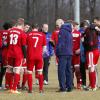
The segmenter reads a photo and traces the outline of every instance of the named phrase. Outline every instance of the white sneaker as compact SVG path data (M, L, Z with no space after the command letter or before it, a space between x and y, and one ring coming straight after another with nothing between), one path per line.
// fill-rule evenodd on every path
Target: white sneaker
M94 91L95 91L99 88L96 87L91 90Z
M48 83L45 79L44 81L44 85L48 85Z
M2 87L0 87L0 90L2 90Z

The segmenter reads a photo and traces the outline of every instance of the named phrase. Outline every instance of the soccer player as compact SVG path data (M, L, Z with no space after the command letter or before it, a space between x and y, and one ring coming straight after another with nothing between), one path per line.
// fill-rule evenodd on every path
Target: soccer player
M73 69L72 67L73 71L74 74L74 71L77 79L77 89L81 89L81 85L82 81L81 83L82 79L81 81L80 67L80 35L81 35L79 31L78 30L78 23L73 21L72 23L73 27L72 31L73 41L73 50L72 63ZM73 76L74 76L74 75L73 74Z
M22 87L22 90L26 89L25 85L27 81L27 61L26 63L22 63L23 75L21 89ZM30 26L27 24L25 24L24 27L25 36L27 39L28 30L29 32ZM27 50L27 45L26 48Z
M85 20L81 22L80 25L80 29L79 30L81 34L81 38L80 49L80 69L82 81L82 88L85 89L86 89L86 54L85 49L83 44L84 40L84 36L83 36L86 28L89 27L90 24L88 20Z
M11 23L7 22L5 22L3 26L3 29L5 29L1 31L2 37L2 65L0 79L0 86L2 86L3 76L5 75L5 87L8 88L8 80L10 80L6 77L8 76L6 70L7 66L8 68L7 59L7 39L8 33L8 29L12 27ZM5 73L5 71L6 72L6 76Z
M31 93L32 93L32 72L35 65L35 68L38 74L38 77L37 75L39 82L39 90L41 94L43 91L43 72L42 74L43 68L43 51L45 51L46 45L46 39L45 35L41 32L38 31L38 26L36 25L34 25L32 29L32 32L29 33L27 37L27 63L28 77L28 85L29 89L28 92Z
M26 39L24 34L25 34L23 30L24 26L20 23L16 23L16 25L9 30L8 39L8 63L9 67L7 69L9 73L9 77L10 85L9 83L10 87L10 92L13 93L21 93L17 91L17 86L20 79L20 69L22 62L22 57L24 56L23 62L25 63L26 61L26 49L25 47L26 43Z
M100 18L94 18L94 24L91 24L90 27L87 28L84 35L84 42L86 53L86 58L89 72L89 76L90 88L89 89L93 90L91 91L96 91L97 90L96 81L96 70L95 70L97 65L99 56L98 45L98 34L100 30L100 24L97 23L100 21Z

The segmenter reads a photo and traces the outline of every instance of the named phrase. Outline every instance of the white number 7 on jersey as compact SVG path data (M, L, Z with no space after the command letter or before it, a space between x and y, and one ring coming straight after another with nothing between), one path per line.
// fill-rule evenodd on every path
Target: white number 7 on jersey
M39 39L38 37L31 37L36 40L34 46L35 47L36 47Z

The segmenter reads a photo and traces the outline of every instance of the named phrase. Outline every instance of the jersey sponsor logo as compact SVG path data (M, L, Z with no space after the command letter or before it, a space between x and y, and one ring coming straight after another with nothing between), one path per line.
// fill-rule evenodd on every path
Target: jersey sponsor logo
M58 33L60 31L54 31Z
M3 35L8 34L8 32L3 32Z
M75 37L79 37L79 34L73 33L72 36Z

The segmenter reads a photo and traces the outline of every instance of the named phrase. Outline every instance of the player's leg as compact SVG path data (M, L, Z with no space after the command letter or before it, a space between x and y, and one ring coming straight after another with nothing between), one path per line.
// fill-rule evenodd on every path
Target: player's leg
M81 89L82 82L80 70L80 65L78 64L76 65L74 65L76 78L77 78L77 89Z
M25 85L27 81L27 68L23 68L23 74L22 85L22 89L25 89Z
M82 82L80 70L80 55L74 55L74 59L73 66L74 64L75 73L77 81L77 89L81 89Z
M22 82L21 86L23 90L26 88L25 86L27 79L27 63L25 62L24 64L22 61L22 67L21 68L23 72L22 81Z
M36 63L36 68L38 73L39 85L39 91L42 92L43 92L43 59L41 58L37 60Z
M48 73L49 63L50 65L49 61L50 57L47 57L43 59L44 63L43 70L44 84L44 85L48 85Z
M8 89L9 87L9 79L7 77L9 76L9 72L7 72L6 68L8 68L8 64L7 53L6 53L4 54L3 55L3 60L2 58L3 67L5 70L4 74L5 76L5 80L6 78L5 83L5 88ZM6 74L5 75L5 73L6 73Z
M13 69L14 73L14 77L13 90L16 91L17 90L17 86L20 79L20 67L14 67Z
M2 75L3 73L2 77L2 81L3 79L4 74L6 78L5 72L6 74L6 69L8 66L8 62L7 53L7 49L3 49L2 52L2 73L3 71ZM6 82L8 81L5 81L5 88L6 86ZM8 83L7 82L7 84L8 84Z
M38 76L39 78L38 73L36 67L34 67L35 69L35 77L36 83L34 84L39 85L39 83Z
M6 88L12 90L13 82L13 58L8 58L8 67L6 69L5 81L6 85L5 83Z
M6 70L6 68L1 65L3 64L1 64L0 77L0 87L2 87L2 84L3 80Z
M28 87L28 93L32 93L32 82L33 84L32 74L34 65L34 61L33 60L29 60L31 61L28 61L27 66L27 75Z
M22 59L18 58L20 59L15 58L14 61L14 65L13 70L14 74L13 78L14 76L13 87L13 92L11 93L21 93L17 91L17 86L20 79L20 70Z
M95 68L97 64L99 56L98 51L94 52L96 51L91 51L93 52L89 52L87 56L88 56L88 61L89 75L90 85L92 90L95 90L96 86L96 73Z
M82 87L85 88L86 88L86 71L85 64L86 66L85 62L83 62L81 61L80 65L80 69L82 81Z
M100 88L99 79L99 73L98 69L100 62L99 60L100 58L99 56L98 58L98 63L97 61L98 66L95 67L96 75L96 85L99 89ZM98 50L99 54L100 57L100 51L100 50Z

